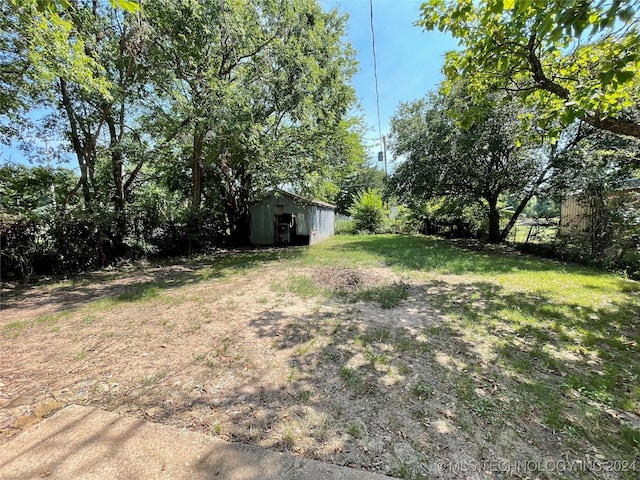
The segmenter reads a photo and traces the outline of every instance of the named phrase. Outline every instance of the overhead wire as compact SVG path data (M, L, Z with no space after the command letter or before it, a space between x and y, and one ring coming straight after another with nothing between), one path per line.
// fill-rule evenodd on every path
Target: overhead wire
M377 77L377 62L375 44L375 32L374 23L373 4L373 0L369 0L370 6L370 22L372 41L373 64L374 74L375 86L378 129L379 138L381 151L383 150L383 142L381 130L381 122L379 100L378 75Z

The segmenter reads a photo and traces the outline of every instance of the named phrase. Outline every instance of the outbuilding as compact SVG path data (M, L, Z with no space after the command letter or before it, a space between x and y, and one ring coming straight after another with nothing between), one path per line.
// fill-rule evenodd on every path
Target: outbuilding
M577 192L563 198L561 205L559 228L559 233L564 235L574 232L584 232L589 230L592 222L598 214L585 196L583 192ZM617 198L619 202L623 202L629 205L634 209L640 208L640 179L636 178L626 180L617 188L610 191L606 192L606 198L610 201Z
M258 245L311 245L334 235L335 225L335 206L321 201L309 199L283 190L277 190L262 200L255 202L250 209L250 227L251 243Z

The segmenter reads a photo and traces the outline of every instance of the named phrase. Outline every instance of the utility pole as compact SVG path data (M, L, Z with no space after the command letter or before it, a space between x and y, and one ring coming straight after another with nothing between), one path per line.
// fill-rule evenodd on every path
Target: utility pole
M384 166L385 184L388 176L387 163L387 158L386 137L381 135L381 143L382 151L378 152L378 162L384 162ZM389 202L387 199L387 214L389 219L391 219L391 211L389 207Z
M387 167L387 156L386 137L382 135L383 156L384 160L384 168L385 176L386 178L388 174Z
M384 162L384 168L385 178L388 174L387 167L387 154L386 141L386 137L382 135L381 139L381 143L382 151L378 152L378 161L380 162Z

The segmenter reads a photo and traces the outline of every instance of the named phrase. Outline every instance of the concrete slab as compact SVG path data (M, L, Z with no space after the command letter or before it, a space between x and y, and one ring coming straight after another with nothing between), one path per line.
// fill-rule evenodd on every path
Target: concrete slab
M4 480L41 478L67 480L74 479L110 480L115 479L185 479L248 480L267 479L290 480L296 479L315 480L337 479L346 480L381 480L389 477L301 458L242 444L230 443L209 436L82 406L70 405L6 443L0 452L0 478Z

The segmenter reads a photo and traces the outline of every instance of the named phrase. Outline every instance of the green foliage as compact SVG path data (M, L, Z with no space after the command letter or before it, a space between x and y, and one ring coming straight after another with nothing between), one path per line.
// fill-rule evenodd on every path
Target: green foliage
M215 0L203 0L199 2L160 1L146 7L152 27L159 37L150 52L154 63L164 67L164 74L156 78L165 93L153 113L154 128L166 136L177 130L188 130L190 139L180 146L181 157L191 178L192 206L200 209L203 196L217 195L224 209L231 233L238 240L246 240L249 202L269 189L287 181L298 192L329 196L333 193L326 181L352 168L353 158L363 155L357 127L344 118L355 97L347 81L354 72L354 55L350 46L343 40L346 18L335 11L324 12L315 1L277 2L219 2ZM185 37L185 30L193 33Z
M566 160L568 168L554 178L553 188L555 195L576 198L583 210L575 220L566 214L561 219L560 235L556 247L556 253L565 257L600 263L610 269L623 272L636 277L640 269L640 200L636 189L640 176L629 160L639 154L640 145L638 141L604 133L599 133L582 140Z
M342 217L338 215L335 222L335 234L339 235L346 234L351 234L355 233L355 229L354 222L352 219Z
M545 167L539 146L520 142L517 137L520 127L518 116L524 110L518 102L496 97L496 103L484 101L475 103L467 85L459 84L449 92L440 91L420 100L402 104L392 119L391 144L396 155L404 156L408 159L396 169L388 184L388 194L396 195L401 203L421 206L430 199L444 197L449 202L447 216L466 207L485 218L476 223L465 213L457 228L452 217L447 223L468 235L479 232L478 223L487 223L490 241L499 241L506 235L501 231L498 202L502 194L517 194L526 203L528 192L536 190L544 177ZM475 122L463 129L454 118L471 110L475 112ZM443 207L436 205L435 218L443 216L438 211ZM479 211L478 206L483 206L484 212ZM425 212L428 219L431 212Z
M336 205L338 213L347 214L352 206L357 195L361 192L367 189L382 189L384 186L384 172L375 166L370 165L367 161L355 166L355 170L351 172L342 180L339 192L332 198L332 203Z
M540 219L542 218L547 219L560 217L560 204L553 198L549 196L538 195L533 197L532 198L522 212L526 217L533 219ZM518 203L517 198L509 197L507 201L508 206L515 211Z
M447 237L469 238L473 237L477 238L487 231L487 221L486 210L480 203L469 203L454 197L445 196L427 200L417 212L421 217L423 224L422 233L443 235Z
M23 272L93 268L126 257L187 252L206 248L230 234L238 240L247 241L249 203L270 188L288 182L298 191L331 200L338 192L337 186L364 162L362 121L346 117L356 97L348 81L355 71L355 53L345 39L346 17L335 10L326 11L314 0L259 1L253 2L206 0L157 1L140 4L123 0L68 2L64 0L12 0L0 6L0 138L17 144L29 138L45 138L75 156L77 174L47 176L41 171L3 170L2 212L11 215L3 227L24 240L70 233L69 244L49 267L35 258ZM90 241L75 265L66 259L68 251L77 247L74 236L84 231ZM52 157L29 144L30 156L38 162ZM32 104L48 111L45 116L28 114ZM35 213L34 225L20 227L19 221ZM55 202L48 200L46 187L55 183Z
M416 234L423 230L423 218L420 212L403 205L399 205L396 209L395 217L390 221L389 226L391 233L408 234Z
M66 194L73 186L77 180L76 176L71 170L62 168L51 169L42 167L29 168L23 165L6 164L0 167L0 214L9 215L31 215L53 214L57 206L64 202Z
M356 232L369 233L376 233L383 227L386 214L386 210L383 203L383 199L379 190L375 189L366 189L355 197L354 202L350 211L354 221L354 228Z
M444 72L452 83L462 78L470 84L471 90L476 97L485 97L488 92L501 89L519 93L540 114L522 117L531 126L538 126L556 139L562 127L579 118L600 129L640 138L640 123L637 117L630 116L626 110L636 104L638 97L640 37L638 30L638 11L634 0L586 2L579 0L528 1L508 2L493 0L483 2L432 0L423 4L421 16L417 24L427 29L448 32L460 41L463 50L448 52ZM468 118L473 118L473 112L468 112Z

